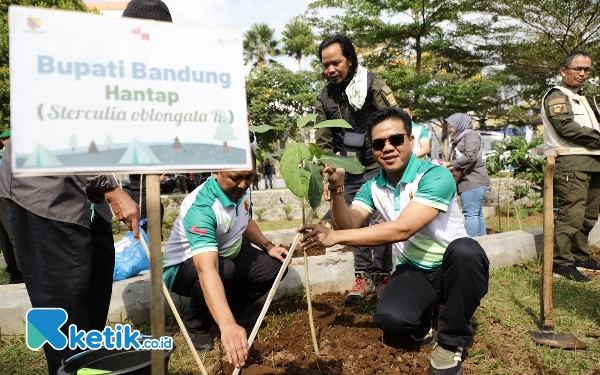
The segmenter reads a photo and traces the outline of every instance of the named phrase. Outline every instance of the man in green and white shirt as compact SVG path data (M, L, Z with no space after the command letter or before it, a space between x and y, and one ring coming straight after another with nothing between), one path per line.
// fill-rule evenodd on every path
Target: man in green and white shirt
M305 225L299 231L313 230L302 236L301 246L306 249L318 246L331 246L338 244L353 246L377 246L393 243L397 261L396 270L380 296L374 320L384 333L384 339L388 342L399 336L408 336L416 342L424 343L432 338L432 319L434 306L439 302L445 305L439 321L438 344L432 352L429 375L457 375L462 373L462 349L472 340L471 318L488 289L489 262L483 248L467 235L456 200L456 187L452 175L446 168L418 158L412 151L415 138L411 133L412 121L406 113L396 108L386 108L375 112L369 119L369 131L374 158L381 168L379 175L362 185L351 206L347 207L343 199L344 169L326 166L323 172L329 174L332 222L336 230L330 230L320 225ZM381 214L386 222L364 228L360 227L375 210Z
M420 159L426 157L431 151L430 137L429 132L426 126L421 124L416 123L412 122L412 135L415 139L412 152ZM404 112L408 114L412 121L413 116L409 105L404 104L400 107Z
M221 339L229 360L237 367L242 366L248 357L247 335L245 329L237 324L247 307L256 301L270 290L287 253L286 249L276 246L264 236L256 224L249 216L250 202L249 190L255 170L246 171L215 172L206 182L197 188L183 201L163 256L163 278L168 288L177 294L191 297L190 305L184 316L184 323L197 350L205 351L213 349L213 340L208 331L215 320L221 332ZM249 245L241 244L244 238L266 251L261 251Z

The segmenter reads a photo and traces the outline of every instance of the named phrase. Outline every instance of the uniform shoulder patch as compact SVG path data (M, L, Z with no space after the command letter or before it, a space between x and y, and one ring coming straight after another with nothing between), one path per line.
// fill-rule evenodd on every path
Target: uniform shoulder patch
M389 107L393 107L398 105L397 104L392 91L386 84L382 88L382 92L384 100Z
M560 114L566 111L566 104L555 104L549 106L551 114L556 115Z

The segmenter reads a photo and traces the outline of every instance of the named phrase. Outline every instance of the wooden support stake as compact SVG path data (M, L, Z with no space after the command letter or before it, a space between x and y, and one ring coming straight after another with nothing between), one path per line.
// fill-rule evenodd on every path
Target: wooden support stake
M182 321L178 311L174 304L170 294L163 281L163 293L179 326L179 327L184 338L202 374L203 375L208 375L204 366L196 350ZM150 257L150 252L144 238L140 235L140 240L143 247L148 258Z
M319 355L319 351L313 317L312 310L312 303L311 299L309 279L308 264L308 259L306 251L304 251L304 259L305 281L305 288L309 317L309 321L314 349L316 355Z
M272 287L267 296L267 298L255 325L248 339L248 349L250 349L253 342L256 336L268 309L274 297L279 284L288 266L291 261L294 251L297 245L302 234L298 233L296 236L281 268L277 275ZM238 375L242 368L235 368L232 375Z
M554 327L553 314L552 287L553 260L554 242L554 238L553 189L553 180L555 164L555 158L548 155L544 177L543 206L543 236L544 242L542 271L541 318L542 330L550 327Z
M150 243L150 256L151 294L151 331L153 339L159 339L163 336L165 331L164 318L164 302L163 295L161 234L162 229L160 223L160 184L158 175L146 175L146 195L148 222L148 232ZM163 350L155 350L151 352L152 366L152 375L165 375L165 355Z
M516 216L518 221L520 231L521 229L522 231L522 227L519 214L514 197L514 194L512 200L515 211Z
M510 231L510 201L509 199L507 206L507 231ZM510 170L508 171L507 180L507 189L510 190Z

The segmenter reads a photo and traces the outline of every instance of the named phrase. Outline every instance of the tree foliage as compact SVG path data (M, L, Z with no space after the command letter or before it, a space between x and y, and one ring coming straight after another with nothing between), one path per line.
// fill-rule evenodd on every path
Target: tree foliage
M278 148L284 148L289 135L293 137L297 135L296 117L313 112L313 106L317 93L320 89L322 84L320 78L316 73L304 71L295 73L277 63L255 67L248 76L246 82L246 87L248 102L248 111L254 124L259 125L268 125L272 127L282 126L287 132L270 132L262 133L258 138L258 146L265 151L272 151ZM279 141L279 146L273 143Z
M518 84L513 86L518 97L530 102L534 100L533 105L535 115L539 116L539 101L541 97L550 86L558 82L558 72L564 57L573 50L584 50L591 54L593 58L600 56L600 3L596 0L575 0L571 1L559 0L542 1L530 0L486 0L485 9L493 17L486 24L487 33L481 37L485 44L479 47L498 63L506 65L506 70ZM597 95L597 86L588 84L587 91Z
M315 37L308 23L304 20L302 18L296 17L289 22L285 27L285 29L282 33L283 37L282 41L284 46L283 51L290 56L296 58L298 65L298 71L302 70L301 67L301 63L302 57L316 52Z
M278 41L274 38L275 30L271 28L265 23L254 23L244 35L243 48L244 50L245 62L255 62L256 65L261 66L268 62L268 56L275 56L279 54L278 45Z

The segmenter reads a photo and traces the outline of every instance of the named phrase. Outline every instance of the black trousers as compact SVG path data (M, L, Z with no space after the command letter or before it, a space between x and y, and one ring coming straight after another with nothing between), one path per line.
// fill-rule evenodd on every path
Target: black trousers
M267 253L247 245L242 245L242 249L235 259L229 259L219 256L219 274L224 286L229 307L233 313L242 311L258 300L269 291L282 265L280 261L271 257ZM197 272L191 257L181 264L172 286L172 291L182 296L191 297L190 305L183 318L186 327L190 332L207 333L214 321L204 299Z
M433 306L439 302L444 303L444 308L440 316L438 341L442 344L463 347L467 346L473 335L471 319L481 300L488 292L489 261L483 249L478 242L470 238L461 238L450 243L444 255L441 269L430 271L423 271L407 264L398 266L380 297L374 317L374 322L388 335L414 335L422 338L429 330L432 324Z
M393 268L392 253L392 245L385 245L374 247L352 247L354 258L354 265L355 271L362 271L373 280L377 282L381 281L384 277L390 274ZM347 205L350 206L355 196L363 184L377 175L381 171L377 168L358 175L348 174L345 175L344 193L344 198ZM364 227L384 222L378 211L374 211L370 216L363 226ZM331 217L329 210L322 219L330 221Z
M65 335L70 324L75 324L79 330L103 330L106 324L112 289L115 255L111 224L96 213L90 229L78 225L49 220L33 214L11 201L9 207L9 219L25 283L33 308L64 308L68 314L68 321L61 327ZM56 375L62 360L76 353L68 349L58 351L45 344L44 349L50 375Z
M7 266L6 269L10 277L10 281L17 281L22 280L22 275L14 247L14 243L8 217L8 207L9 201L5 198L0 198L0 246Z

